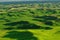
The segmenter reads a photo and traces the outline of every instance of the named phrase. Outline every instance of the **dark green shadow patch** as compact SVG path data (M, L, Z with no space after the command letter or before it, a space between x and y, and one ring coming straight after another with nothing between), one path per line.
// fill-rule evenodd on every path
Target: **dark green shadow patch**
M38 40L35 36L34 37L32 33L28 31L20 32L14 31L10 31L12 32L8 32L3 38L11 38L19 40Z

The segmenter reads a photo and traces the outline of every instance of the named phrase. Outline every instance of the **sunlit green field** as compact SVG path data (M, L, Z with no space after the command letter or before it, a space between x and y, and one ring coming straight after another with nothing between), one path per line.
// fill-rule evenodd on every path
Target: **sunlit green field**
M23 5L18 4L18 5L11 4L9 5L0 5L0 40L60 40L60 8L59 10L57 6L56 5L57 8L51 8L55 6L52 5L52 7L51 5L49 9L47 9L47 8L45 5L47 5L47 4L44 5L44 7L41 5L36 4L32 5L32 6L27 4ZM39 8L42 6L44 8Z

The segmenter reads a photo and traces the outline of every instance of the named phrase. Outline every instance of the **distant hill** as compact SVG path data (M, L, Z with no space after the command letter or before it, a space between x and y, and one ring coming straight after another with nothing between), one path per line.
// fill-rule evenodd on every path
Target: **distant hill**
M60 1L14 1L10 2L0 2L0 4L25 4L36 3L55 3L60 2Z

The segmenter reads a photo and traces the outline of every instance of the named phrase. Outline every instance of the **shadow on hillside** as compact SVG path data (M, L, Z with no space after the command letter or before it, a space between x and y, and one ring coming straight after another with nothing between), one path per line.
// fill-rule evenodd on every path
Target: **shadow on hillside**
M37 16L34 18L41 18L47 20L57 20L59 18L52 16Z
M10 31L12 32L8 32L3 38L11 38L19 40L38 40L35 36L34 37L32 33L28 31L20 32L14 31Z
M46 27L38 26L38 25L30 23L27 21L21 21L19 22L15 22L4 24L6 26L11 26L3 29L5 30L9 30L18 29L42 29L49 30L54 28ZM45 23L48 25L53 25L51 24Z
M35 19L32 20L43 22L44 24L52 26L54 23L51 21L54 20L54 21L58 20L58 18L53 16L36 16Z
M11 21L7 19L3 19L7 22L11 22Z
M49 13L54 14L58 12L56 10L52 10L48 9L48 11L47 9L45 13Z
M53 26L53 22L51 21L46 20L42 19L44 20L39 19L41 20L37 19L32 19L36 21L42 22L47 25Z
M39 29L50 30L54 28L51 27L42 27Z
M4 29L9 29L10 30L15 28L13 26L16 26L16 29L40 29L40 26L33 24L32 24L27 21L22 21L18 22L14 22L5 24L4 25L8 26L12 26L10 27Z
M0 18L0 20L3 20L7 22L10 22L10 20L4 18Z

